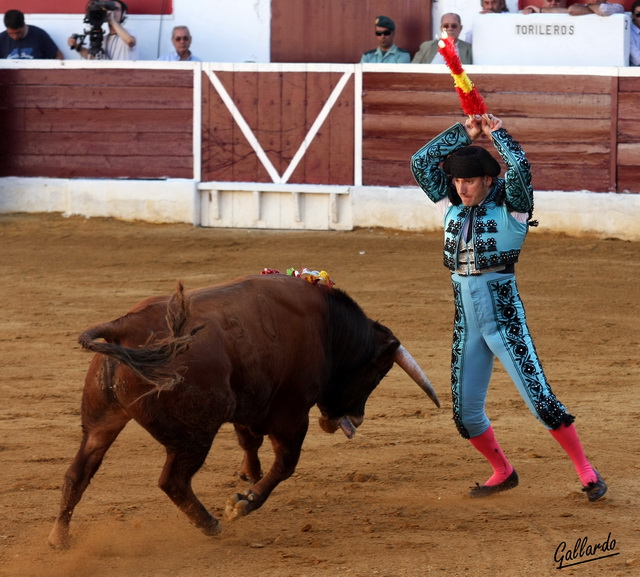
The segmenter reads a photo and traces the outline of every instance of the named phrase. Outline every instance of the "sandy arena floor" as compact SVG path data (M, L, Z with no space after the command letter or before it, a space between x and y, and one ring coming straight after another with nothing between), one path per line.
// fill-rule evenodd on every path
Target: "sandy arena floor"
M613 550L566 561L561 576L628 576L640 574L640 466L638 462L639 290L634 282L640 275L637 243L546 234L543 225L528 238L517 274L536 344L554 391L573 414L588 454L610 485L605 500L588 504L568 458L528 411L499 365L489 395L489 414L505 451L519 471L522 484L516 490L488 499L470 500L466 490L491 474L485 462L454 430L448 389L451 329L453 310L450 282L441 261L441 234L366 230L345 233L220 230L43 215L1 215L0 222L2 297L0 304L0 518L0 575L15 577L322 577L467 576L538 577L558 575L557 549L608 543ZM132 422L117 440L76 511L71 527L76 540L70 551L52 551L45 542L59 505L62 476L79 446L79 404L84 375L91 357L76 344L76 336L88 326L116 318L144 297L172 292L178 278L191 288L214 284L269 267L326 268L339 286L357 300L369 316L389 326L427 371L444 405L440 410L396 367L370 397L365 421L353 440L320 431L315 410L297 473L276 490L263 509L235 522L223 522L223 534L211 539L194 529L157 486L165 452L144 430ZM245 486L233 475L241 459L231 425L224 425L195 484L196 493L219 518L227 498Z

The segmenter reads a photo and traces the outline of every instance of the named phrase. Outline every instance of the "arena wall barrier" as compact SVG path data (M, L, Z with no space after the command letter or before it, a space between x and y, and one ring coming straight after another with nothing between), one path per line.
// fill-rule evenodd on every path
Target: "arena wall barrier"
M462 115L450 75L443 65L354 65L40 61L27 63L0 62L0 113L6 134L0 155L0 212L40 211L222 227L345 230L357 227L382 227L425 231L441 225L432 207L415 185L408 166L412 153ZM630 68L499 67L473 66L467 70L493 113L500 115L524 147L533 166L537 218L542 229L639 239L640 229L636 218L640 188L640 127L634 113L640 87L640 72Z

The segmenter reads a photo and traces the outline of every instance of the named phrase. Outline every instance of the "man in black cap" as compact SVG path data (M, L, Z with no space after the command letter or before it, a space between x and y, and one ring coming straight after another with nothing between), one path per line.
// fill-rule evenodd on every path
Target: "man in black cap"
M378 46L374 49L364 53L361 58L361 63L410 63L410 55L407 51L400 49L394 44L395 32L396 27L394 21L390 18L386 16L378 16L374 22Z
M481 116L470 116L463 125L458 123L434 138L412 157L411 166L416 181L445 217L444 265L450 270L454 292L455 313L451 368L451 380L454 420L459 432L487 459L494 473L486 482L471 489L471 497L484 497L515 488L519 483L518 475L499 445L484 408L495 356L502 363L532 413L548 430L570 457L589 501L597 501L607 492L607 485L587 459L573 423L575 419L555 396L545 376L527 325L524 307L516 285L515 266L531 222L533 204L530 165L521 147L502 126L501 119L488 114ZM501 165L487 150L471 144L483 134L488 137L508 167L504 178L500 178Z

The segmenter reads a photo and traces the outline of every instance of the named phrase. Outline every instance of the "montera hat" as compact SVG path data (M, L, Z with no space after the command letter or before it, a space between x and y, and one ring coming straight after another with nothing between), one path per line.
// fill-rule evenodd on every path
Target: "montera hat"
M389 29L394 32L396 27L394 21L390 18L386 16L378 16L375 20L375 26Z
M443 165L444 172L454 178L472 178L482 176L496 177L500 174L501 170L500 164L496 161L486 149L478 146L466 146L455 151L446 158Z

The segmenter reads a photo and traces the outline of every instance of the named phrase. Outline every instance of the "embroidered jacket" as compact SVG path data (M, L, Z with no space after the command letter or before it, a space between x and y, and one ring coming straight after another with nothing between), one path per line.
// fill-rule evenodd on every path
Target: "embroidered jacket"
M533 190L531 184L530 165L520 145L503 128L491 133L493 143L508 168L503 178L497 178L486 198L474 211L472 226L472 251L467 252L468 246L461 237L464 225L471 212L471 206L449 204L444 217L445 234L444 253L444 265L452 271L465 264L460 262L460 246L467 255L473 254L474 258L470 268L480 271L497 270L517 261L530 224L521 222L512 216L511 212L528 213L530 218L533 211ZM430 141L412 157L411 166L414 177L421 188L433 202L439 202L446 198L452 183L440 166L449 154L462 147L472 144L463 125L459 122Z

